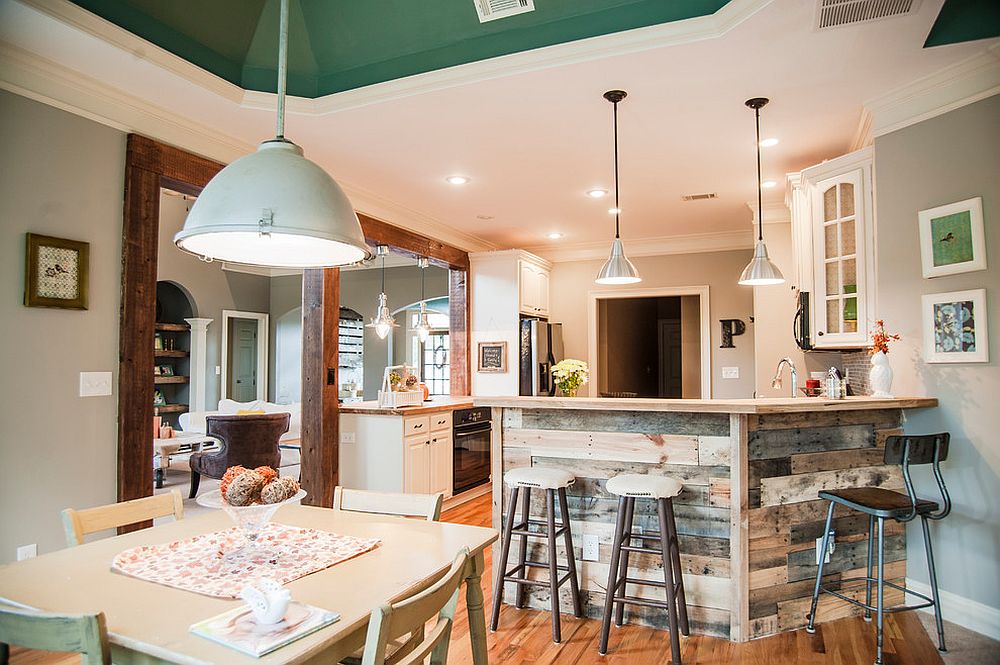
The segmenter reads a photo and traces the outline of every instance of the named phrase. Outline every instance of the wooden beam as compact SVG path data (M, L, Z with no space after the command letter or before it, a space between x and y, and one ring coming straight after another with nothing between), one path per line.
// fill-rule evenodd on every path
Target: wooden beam
M449 305L450 317L449 332L450 350L449 354L450 370L450 394L455 395L471 395L471 375L470 326L470 311L468 299L468 270L451 270L449 284Z
M452 269L467 271L470 265L468 253L458 248L374 218L358 213L366 241L371 245L387 245L396 252L416 258L427 257L435 264Z
M153 172L163 177L165 181L163 185L194 196L226 165L137 134L129 134L127 142L127 163L134 167Z
M334 488L339 484L339 439L338 366L340 269L310 269L303 272L302 292L303 308L301 467L301 485L309 493L303 503L316 506L333 507Z

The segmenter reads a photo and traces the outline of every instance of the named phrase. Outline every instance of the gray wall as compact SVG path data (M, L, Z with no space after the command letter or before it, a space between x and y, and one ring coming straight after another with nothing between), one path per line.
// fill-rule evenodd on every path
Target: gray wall
M67 507L85 507L113 502L116 496L117 382L122 203L126 135L119 131L0 90L0 259L3 289L0 301L0 346L3 350L3 380L0 384L0 422L4 427L0 452L0 563L14 560L16 546L37 542L40 554L65 546L59 511ZM87 311L23 307L25 232L30 232L90 242L90 303ZM80 371L113 371L115 395L84 398L78 396Z
M895 376L893 391L895 395L925 395L939 398L940 408L908 413L907 431L915 433L952 432L951 452L942 469L956 506L950 517L932 526L940 588L995 608L1000 607L1000 427L1000 253L1000 96L996 96L875 139L875 162L877 186L878 313L903 339L889 353ZM986 364L925 364L922 358L921 295L986 287L991 361ZM989 270L931 279L922 279L917 211L977 196L983 199ZM908 529L908 576L919 581L928 581L918 524ZM913 475L918 487L935 488L932 476L922 471Z
M215 366L221 365L222 313L223 309L267 313L270 307L270 278L261 276L222 270L220 262L207 263L178 249L173 242L173 237L182 227L192 201L186 201L181 197L162 194L160 200L159 248L157 270L158 280L174 282L191 296L194 316L213 319L207 330L206 405L209 411L215 408L221 396L221 376L215 373Z
M750 250L647 257L632 259L644 280L634 287L641 289L664 287L709 286L711 340L705 340L711 346L712 398L751 398L754 388L754 325L749 322L753 311L753 288L738 286L737 279L751 256ZM588 294L592 291L620 290L627 287L608 287L596 285L594 280L604 260L555 263L551 274L550 291L550 321L562 323L566 357L588 360ZM740 318L746 323L746 334L735 338L736 349L720 349L721 333L719 318ZM721 379L722 366L734 366L740 369L740 379ZM589 384L581 390L581 394L597 395L597 386Z

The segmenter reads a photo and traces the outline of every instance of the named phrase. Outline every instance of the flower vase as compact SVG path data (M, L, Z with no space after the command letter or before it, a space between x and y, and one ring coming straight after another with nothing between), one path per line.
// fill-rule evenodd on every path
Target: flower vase
M563 390L563 396L573 398L571 397L576 397L577 393L577 389L572 389L568 390Z
M872 391L872 396L878 398L892 398L893 396L890 392L893 379L893 372L886 355L882 350L872 355L871 360L871 367L869 377L869 384Z

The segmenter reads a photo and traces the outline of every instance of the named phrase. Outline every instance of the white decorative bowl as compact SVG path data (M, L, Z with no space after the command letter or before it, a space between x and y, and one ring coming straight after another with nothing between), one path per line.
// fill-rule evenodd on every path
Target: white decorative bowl
M210 508L222 509L242 531L246 539L246 543L241 547L227 554L227 558L239 554L264 554L259 548L257 541L261 531L266 524L270 522L277 510L284 505L300 503L307 494L305 490L300 489L296 494L282 502L270 504L256 504L245 506L233 506L224 500L219 489L198 496L195 501L200 505Z

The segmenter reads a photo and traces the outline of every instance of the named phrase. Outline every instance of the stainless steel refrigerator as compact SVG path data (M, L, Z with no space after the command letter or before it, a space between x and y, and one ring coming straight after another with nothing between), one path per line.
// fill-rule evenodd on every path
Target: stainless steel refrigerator
M520 321L520 357L519 394L523 396L551 396L555 394L556 389L551 377L551 366L564 359L562 332L562 323L549 323L543 320L527 318Z

